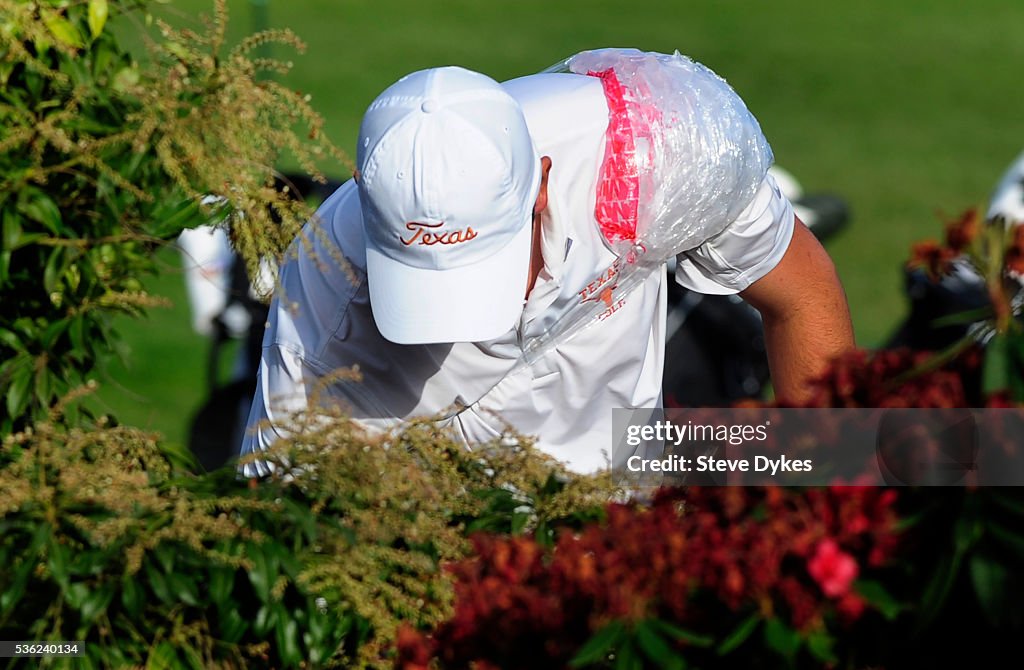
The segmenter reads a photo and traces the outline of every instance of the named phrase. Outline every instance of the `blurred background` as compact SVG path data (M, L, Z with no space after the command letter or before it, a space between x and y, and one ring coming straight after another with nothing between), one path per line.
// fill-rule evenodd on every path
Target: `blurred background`
M795 175L806 191L834 191L848 202L853 217L847 229L827 244L846 286L860 346L882 345L905 311L901 269L912 242L941 235L941 222L972 206L982 206L1002 172L1024 145L1024 99L1020 84L1024 68L1024 3L982 0L967 5L953 0L839 3L781 0L767 3L738 0L563 0L559 2L442 0L230 0L229 46L256 28L290 28L309 45L303 55L275 46L269 55L295 64L285 83L312 96L312 105L327 119L326 130L334 142L352 154L360 117L372 98L401 75L426 67L458 63L501 80L539 71L569 55L588 48L615 46L683 53L707 65L730 82L760 122L780 164ZM127 344L127 365L113 364L98 399L98 410L115 413L123 422L162 432L171 443L185 443L189 419L207 397L205 366L209 342L192 331L178 252L168 248L162 253L163 273L146 282L150 292L170 298L174 307L154 310L143 323L119 322ZM201 16L212 12L212 0L171 0L156 15L178 26L201 25ZM347 166L322 165L331 178L348 178Z

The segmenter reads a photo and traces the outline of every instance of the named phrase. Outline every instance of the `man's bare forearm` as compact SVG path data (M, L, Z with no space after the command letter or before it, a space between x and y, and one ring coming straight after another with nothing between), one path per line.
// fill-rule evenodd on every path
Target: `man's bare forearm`
M776 397L781 402L798 404L808 399L810 392L809 382L823 372L834 357L854 347L852 328L844 295L821 301L812 308L796 310L789 314L765 317L764 326L771 375Z
M809 382L825 370L831 359L855 346L851 319L845 294L831 259L805 226L798 219L790 245L779 265L744 292L743 297L762 312L772 378L777 400L786 403L800 403L808 399L810 392Z

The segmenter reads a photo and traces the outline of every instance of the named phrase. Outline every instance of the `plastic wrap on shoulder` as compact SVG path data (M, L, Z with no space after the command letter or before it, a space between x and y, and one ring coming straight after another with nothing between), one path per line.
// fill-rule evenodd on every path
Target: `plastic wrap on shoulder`
M611 111L605 157L600 173L596 216L610 246L621 253L638 246L661 261L699 245L732 223L752 200L774 157L756 119L733 89L710 69L678 53L670 55L629 49L602 49L579 53L546 70L601 77Z

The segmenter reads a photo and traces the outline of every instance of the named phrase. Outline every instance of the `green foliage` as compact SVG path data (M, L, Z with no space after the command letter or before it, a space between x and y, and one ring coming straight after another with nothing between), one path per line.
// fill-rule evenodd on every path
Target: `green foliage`
M923 584L923 593L912 609L916 633L921 634L931 629L941 628L952 607L959 610L969 609L979 613L987 628L1004 633L1024 631L1024 617L1015 596L1024 586L1021 570L1024 565L1024 543L1020 531L1024 518L1024 499L1017 488L991 488L965 493L958 491L941 496L920 495L920 504L925 512L910 528L910 532L928 547L928 553L939 557L919 578Z
M0 565L0 639L85 640L92 667L150 666L191 668L389 666L392 642L399 622L432 627L451 614L452 585L441 563L468 555L467 529L482 517L499 524L503 513L490 507L488 491L515 491L534 511L522 531L590 516L613 491L607 478L575 478L513 436L472 453L426 424L413 424L388 444L368 438L344 417L298 416L287 426L289 434L266 457L276 475L259 482L241 480L233 469L193 477L185 468L187 457L167 452L150 433L100 422L86 429L63 426L61 413L84 388L53 409L50 417L4 439L0 456Z
M614 620L595 634L576 654L570 661L569 665L574 668L591 667L608 667L617 670L631 670L635 668L656 668L660 670L682 670L687 667L686 660L676 647L679 642L701 648L710 646L713 642L709 637L692 633L660 619L646 619L626 625L621 620Z
M315 156L344 157L320 134L320 120L302 96L258 75L261 71L284 72L288 66L264 59L251 60L247 54L270 39L302 48L292 33L281 31L251 37L229 51L223 47L226 9L219 0L205 34L175 31L158 21L145 64L125 52L108 26L108 16L136 20L141 31L145 3L96 0L85 2L0 0L0 84L0 226L3 242L0 253L0 383L6 394L0 410L0 435L25 426L70 389L89 378L118 343L110 319L121 312L139 316L145 308L162 303L143 292L140 277L154 270L154 249L186 228L213 221L230 226L233 240L252 267L263 257L279 255L309 215L305 206L272 189L274 163L281 149L288 149L313 175ZM309 146L293 129L304 125L315 142Z

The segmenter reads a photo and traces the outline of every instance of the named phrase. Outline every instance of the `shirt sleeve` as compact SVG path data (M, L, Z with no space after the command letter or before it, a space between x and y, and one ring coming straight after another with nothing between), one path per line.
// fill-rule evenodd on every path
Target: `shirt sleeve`
M264 346L258 373L258 382L240 450L241 457L265 452L275 441L288 434L281 426L293 416L307 409L307 389L310 379L315 379L319 371L311 369L294 350L278 345ZM263 460L249 460L240 468L245 477L259 477L269 475L272 469L269 463Z
M260 454L286 434L285 428L296 414L308 411L311 400L318 398L321 403L328 399L330 388L321 388L320 380L332 370L321 362L320 355L346 321L351 302L363 286L361 225L354 183L347 182L325 201L318 211L316 220L306 225L289 251L290 258L281 270L279 295L272 301L265 332L256 388L239 455ZM251 460L241 468L246 477L268 475L271 468L265 460ZM344 264L338 260L338 254L344 257Z
M675 276L681 286L704 294L734 294L746 289L776 266L788 248L795 222L793 207L771 175L766 175L755 197L737 219L724 230L699 246L678 255Z

